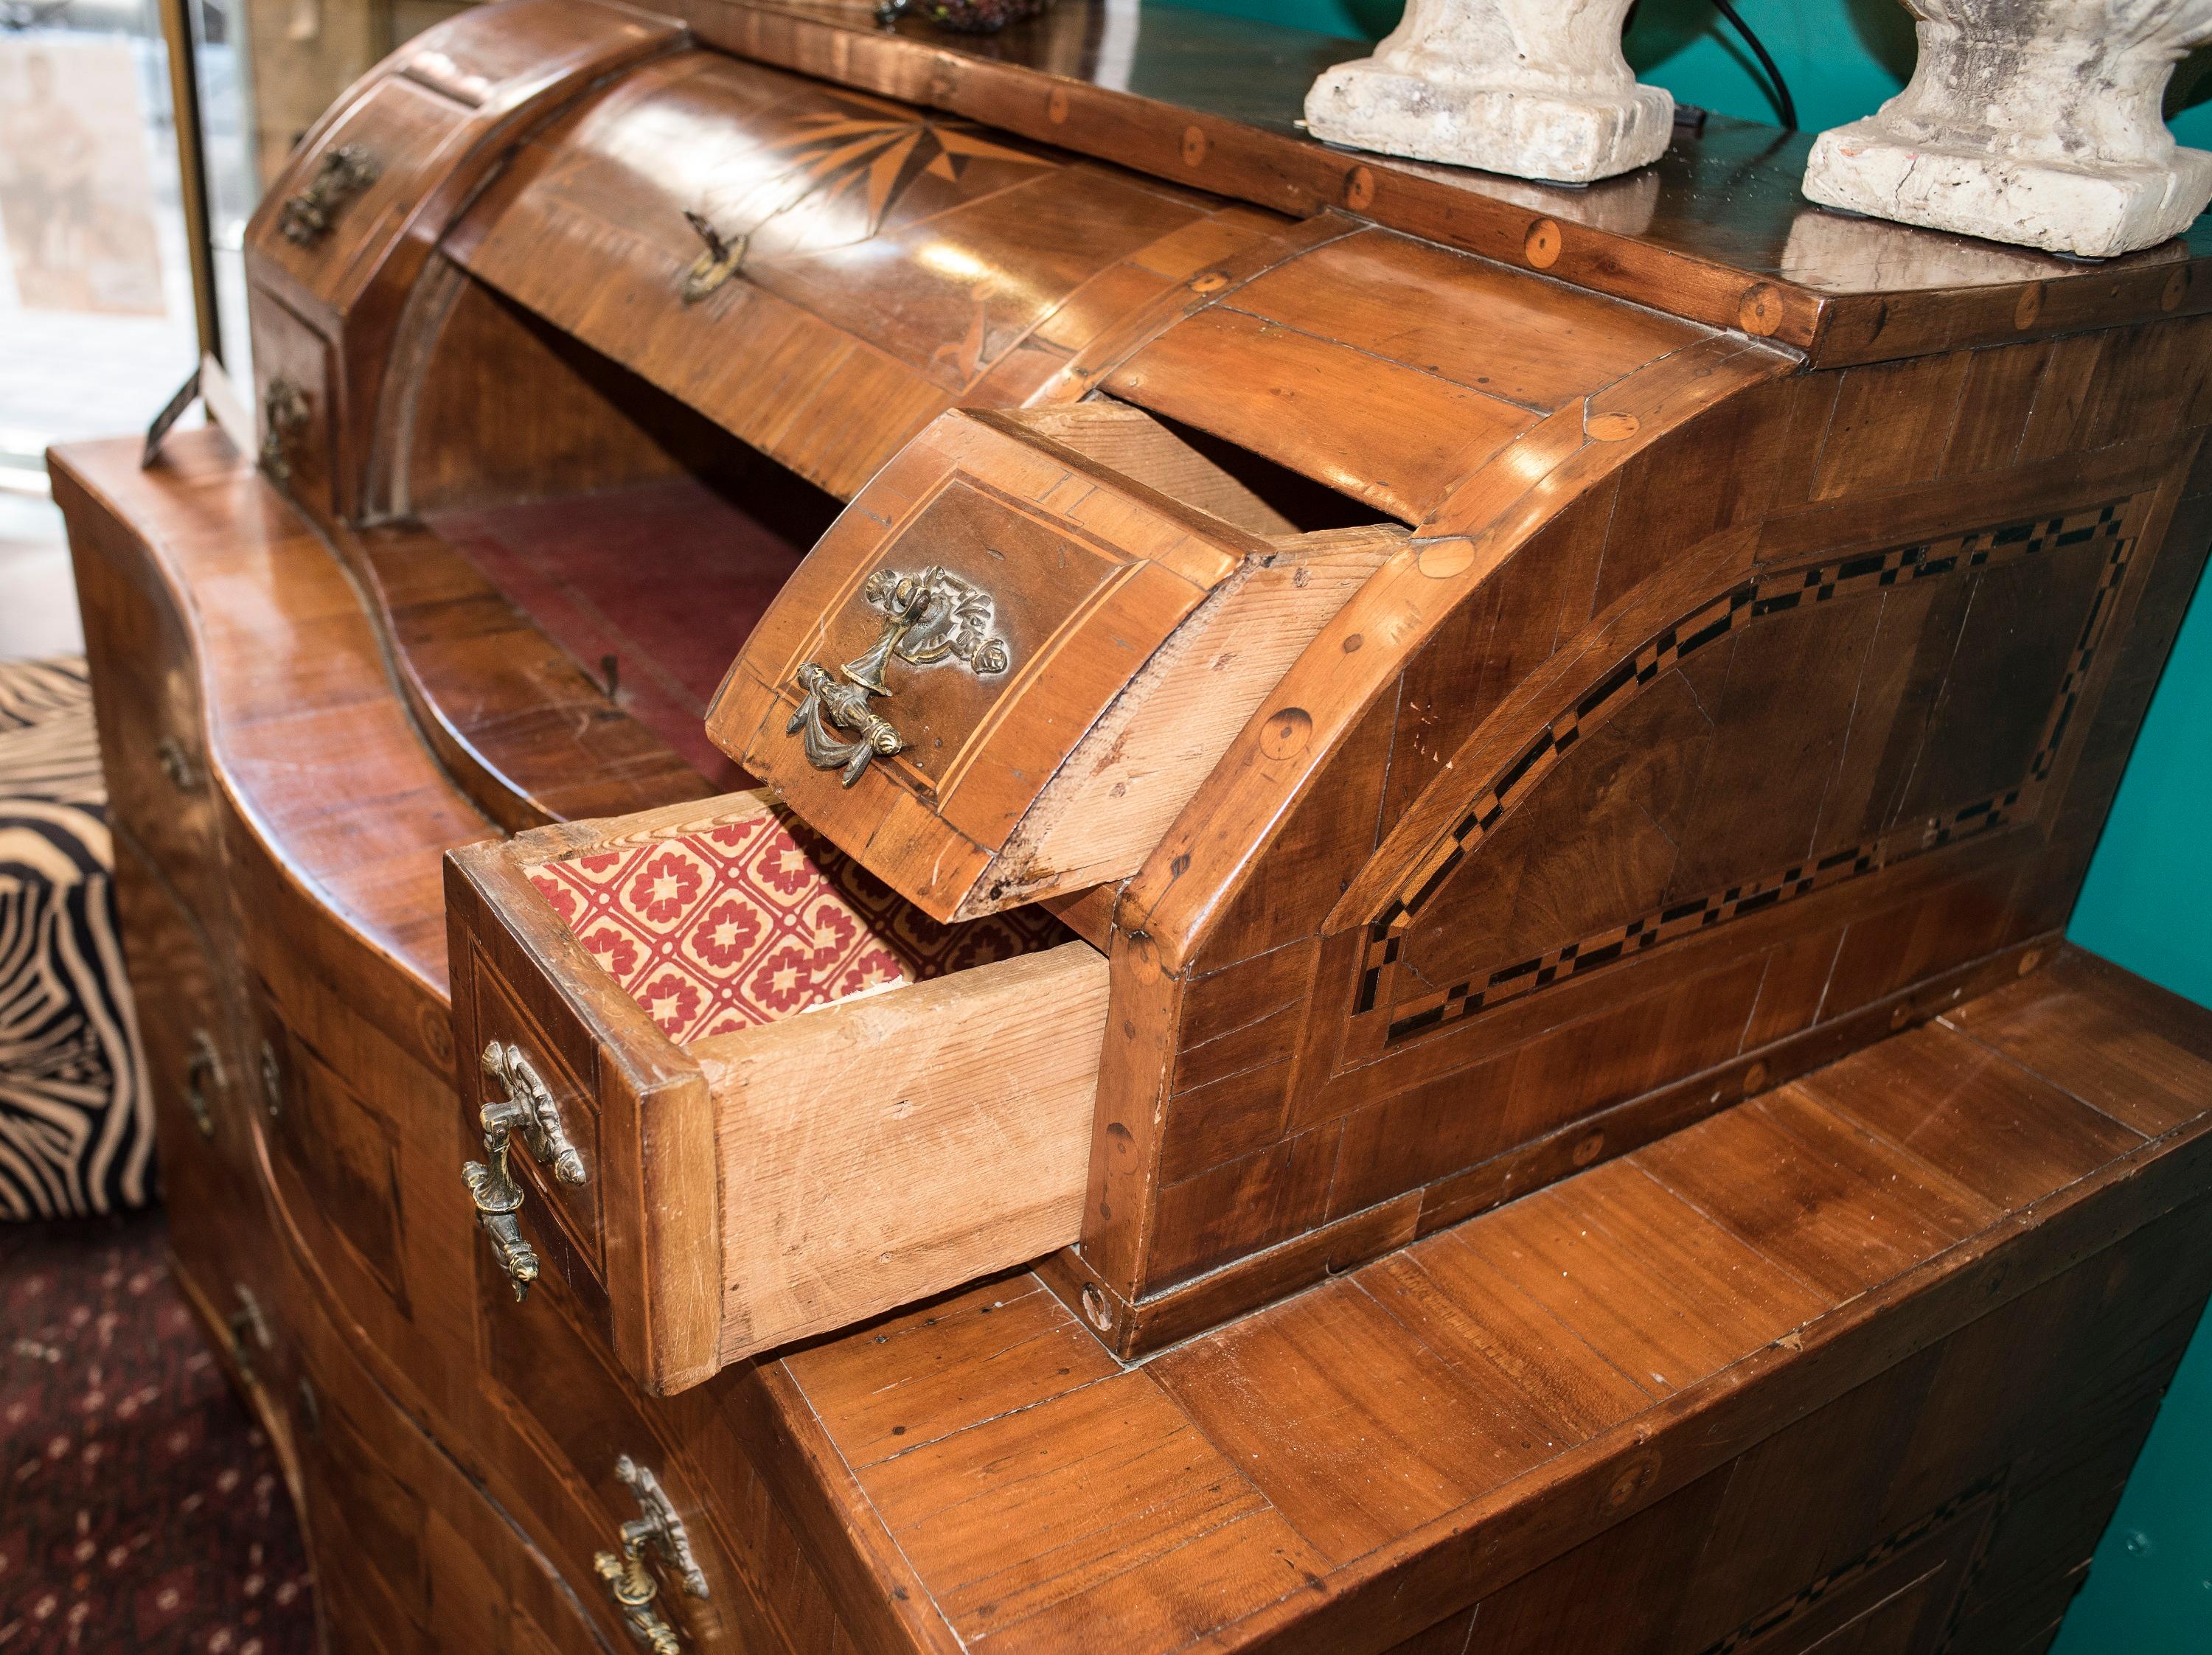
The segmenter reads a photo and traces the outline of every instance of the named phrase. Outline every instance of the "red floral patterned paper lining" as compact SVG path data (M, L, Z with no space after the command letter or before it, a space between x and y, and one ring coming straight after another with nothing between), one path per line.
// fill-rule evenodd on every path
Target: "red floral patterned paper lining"
M532 882L599 963L679 1043L769 1022L881 985L924 979L1022 954L1063 939L1066 932L1042 911L1025 910L948 926L932 921L860 867L757 795L751 803L708 825L541 864L530 870Z

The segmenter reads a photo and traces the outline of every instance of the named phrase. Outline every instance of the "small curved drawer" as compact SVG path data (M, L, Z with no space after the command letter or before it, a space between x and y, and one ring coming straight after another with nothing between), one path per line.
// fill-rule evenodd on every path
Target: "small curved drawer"
M708 715L708 734L750 773L772 784L808 821L920 909L949 922L1126 878L1137 870L1297 654L1406 538L1362 506L1246 453L1200 446L1136 409L1103 402L1018 414L957 409L938 417L873 476L787 583L737 658Z
M952 926L934 924L759 794L746 792L604 822L565 824L453 853L447 866L455 1029L463 1100L483 1131L483 1153L452 1174L469 1185L489 1258L532 1316L532 1288L552 1275L592 1311L623 1363L650 1391L678 1391L750 1354L838 1327L1070 1244L1079 1234L1108 991L1105 958L1036 910Z

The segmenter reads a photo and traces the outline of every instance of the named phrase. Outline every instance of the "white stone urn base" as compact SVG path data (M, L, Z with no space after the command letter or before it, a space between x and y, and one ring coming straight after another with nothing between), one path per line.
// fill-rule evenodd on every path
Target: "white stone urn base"
M1638 83L1621 52L1622 21L1631 0L1409 0L1399 24L1370 58L1338 65L1321 75L1307 94L1307 130L1328 142L1405 157L1468 166L1536 180L1584 184L1632 170L1658 158L1672 139L1673 99L1667 91Z
M2212 0L1899 0L1915 19L1919 55L1909 85L1874 115L1822 134L1812 149L1804 193L1823 205L2076 256L2102 258L2154 245L2186 228L2212 198L2212 154L2179 148L2161 118L2161 100L2177 60L2212 33Z
M1912 224L2085 258L2106 258L2158 244L2186 229L2212 201L2212 153L2177 148L2164 162L2084 168L2045 161L2011 160L1978 142L1951 148L1900 141L1884 132L1877 117L1823 132L1814 147L1804 185L1806 196L1821 204Z
M1574 184L1589 183L1644 166L1662 155L1672 137L1674 102L1665 89L1637 84L1620 94L1560 96L1509 88L1455 85L1401 71L1373 58L1339 65L1319 76L1306 101L1308 130L1326 141L1389 155L1475 167L1523 178Z

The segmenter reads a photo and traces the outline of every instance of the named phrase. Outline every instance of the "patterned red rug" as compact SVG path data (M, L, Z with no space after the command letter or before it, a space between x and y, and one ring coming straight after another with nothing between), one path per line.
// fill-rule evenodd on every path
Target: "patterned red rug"
M111 1220L0 1227L0 1655L307 1655L316 1646L311 1590L301 1540L271 1447L229 1388L168 1273L164 1219L156 1212Z

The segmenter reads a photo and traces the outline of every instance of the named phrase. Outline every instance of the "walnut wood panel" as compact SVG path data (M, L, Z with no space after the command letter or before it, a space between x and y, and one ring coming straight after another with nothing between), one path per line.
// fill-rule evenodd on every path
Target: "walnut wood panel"
M586 1609L580 1591L592 1574L561 1571L528 1533L544 1528L535 1512L526 1526L402 1410L363 1368L310 1288L288 1274L294 1259L269 1260L283 1316L256 1356L258 1410L287 1450L303 1530L315 1562L319 1617L331 1652L502 1651L507 1655L580 1654L618 1647L626 1633L609 1608ZM608 1540L619 1517L601 1518Z
M58 492L72 523L94 659L131 663L102 684L120 729L143 677L170 687L150 727L188 741L221 840L193 850L194 882L181 904L126 835L118 855L128 950L135 963L183 1283L216 1347L278 1444L325 1591L334 1649L604 1651L623 1634L612 1616L594 1633L575 1593L596 1581L562 1582L478 1492L488 1453L517 1450L479 1427L471 1348L473 1220L454 1172L466 1139L450 1088L451 1056L437 931L437 854L484 829L413 739L359 601L331 555L214 432L178 437L157 473L139 472L135 444L88 446L57 458ZM465 1472L404 1418L394 1399L477 1459ZM106 750L119 772L159 765L135 732ZM276 1116L258 1045L265 1032L276 1060ZM599 1517L602 1544L622 1519L612 1506Z
M467 1379L446 1352L465 1342L469 1304L455 1267L476 1239L457 1167L469 1139L450 1101L451 1034L447 1000L438 860L444 849L492 831L436 767L386 676L377 635L340 565L305 522L213 430L178 435L155 470L141 471L133 444L86 445L56 455L55 476L79 562L92 658L104 662L134 638L161 644L143 670L179 686L173 702L198 716L180 739L198 756L216 843L193 851L199 883L179 887L224 975L235 1055L224 1091L272 1212L257 1228L263 1251L288 1234L383 1367L380 1381L425 1415L459 1408ZM124 737L108 761L134 767L132 737ZM158 632L143 618L149 609L172 616Z
M134 862L174 894L189 916L210 931L213 958L225 958L228 915L221 875L218 786L210 769L200 691L183 618L165 585L116 537L95 536L88 527L73 537L72 563L80 609L96 620L86 634L110 824Z
M163 1199L176 1210L197 1216L173 1235L172 1246L179 1260L201 1279L227 1319L274 1298L254 1254L266 1222L256 1167L250 1073L235 1035L239 1025L216 951L191 912L165 882L130 830L117 827L115 844L116 893L126 964L135 982L162 984L159 996L140 996L135 1013L158 1137ZM252 1338L250 1322L226 1323L234 1340Z
M2145 319L2211 303L2202 229L2156 249L2087 268L2073 261L1825 212L1804 202L1800 189L1810 137L1710 115L1654 166L1588 188L1558 187L1322 146L1297 127L1305 91L1322 68L1360 51L1358 43L1256 21L1155 8L1115 28L1093 4L982 44L911 20L892 33L835 0L668 0L708 44L849 87L960 115L1181 184L1241 198L1297 217L1342 208L1397 229L1710 324L1774 337L1834 365L1921 354Z
M328 517L350 438L337 400L339 385L331 340L324 330L304 319L276 296L258 292L251 310L252 353L261 397L256 413L262 442L261 460L268 474L313 512Z

